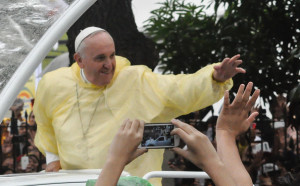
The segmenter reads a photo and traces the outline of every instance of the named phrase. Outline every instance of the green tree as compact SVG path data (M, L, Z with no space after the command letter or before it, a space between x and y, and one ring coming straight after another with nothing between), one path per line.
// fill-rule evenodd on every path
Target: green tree
M253 81L257 87L261 88L261 94L265 101L273 101L275 96L274 92L279 93L287 93L299 83L300 57L300 49L299 45L300 41L300 0L266 0L262 1L248 0L241 1L217 0L215 6L215 11L222 4L228 6L224 16L219 19L216 25L219 29L218 40L225 49L219 52L231 55L238 52L242 55L245 62L243 65L247 70L247 74L241 79L235 79L238 84L244 81Z
M157 43L156 47L160 54L160 60L161 68L164 73L169 72L177 74L182 72L185 73L192 73L209 63L218 61L218 57L215 53L217 43L216 36L217 27L215 25L215 17L206 15L204 10L205 6L197 6L191 3L185 3L184 1L172 0L168 0L160 4L162 5L159 9L151 11L152 15L147 21L145 28L146 34L150 36Z
M299 83L300 55L299 40L300 42L300 19L300 0L266 0L262 1L248 0L237 1L231 0L215 0L215 12L222 6L227 7L224 15L219 17L215 14L210 16L206 15L204 11L206 7L204 5L198 6L178 0L166 0L159 9L152 11L152 15L149 19L146 26L147 34L153 38L157 43L157 48L160 53L160 62L164 72L182 73L181 72L189 73L193 72L210 63L222 60L225 57L230 57L237 53L241 54L244 63L241 66L248 71L245 75L241 74L234 77L235 85L233 89L236 92L238 84L253 81L256 87L261 88L261 95L266 102L271 102L275 97L274 92L278 93L287 93Z

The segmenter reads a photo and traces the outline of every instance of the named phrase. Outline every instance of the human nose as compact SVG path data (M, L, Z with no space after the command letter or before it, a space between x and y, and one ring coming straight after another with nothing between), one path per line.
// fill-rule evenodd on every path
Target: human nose
M110 69L112 66L112 60L108 58L109 59L105 60L105 62L103 66L108 69Z

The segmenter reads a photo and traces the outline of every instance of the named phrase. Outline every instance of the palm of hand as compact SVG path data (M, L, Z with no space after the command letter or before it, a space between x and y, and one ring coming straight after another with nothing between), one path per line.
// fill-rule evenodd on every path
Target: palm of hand
M242 68L238 68L238 67L242 62L242 60L239 60L240 55L235 55L234 57L230 58L225 58L222 62L221 64L214 66L215 71L214 72L213 76L215 80L222 82L223 82L231 78L237 74L238 73L245 73L245 70Z
M230 105L229 108L223 108L223 109L218 119L217 125L216 128L218 130L225 130L235 135L236 136L244 132L246 132L249 127L251 123L247 120L248 116L248 112L243 109L245 108L241 108L234 105Z
M231 65L227 64L222 64L224 63L220 64L219 68L215 68L216 72L217 70L216 77L217 75L216 79L220 80L225 81L230 78L234 76L236 73L237 75L236 68Z

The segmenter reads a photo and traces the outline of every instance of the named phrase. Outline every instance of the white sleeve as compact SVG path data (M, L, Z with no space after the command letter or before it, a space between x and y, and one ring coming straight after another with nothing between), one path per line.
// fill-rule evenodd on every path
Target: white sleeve
M52 162L60 160L58 155L55 154L47 151L45 151L46 157L46 163L47 165Z

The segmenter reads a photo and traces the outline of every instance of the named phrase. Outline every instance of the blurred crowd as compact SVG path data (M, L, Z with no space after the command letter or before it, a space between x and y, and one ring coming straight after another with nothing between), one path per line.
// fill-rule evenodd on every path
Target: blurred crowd
M45 169L45 157L42 155L34 144L34 139L37 128L34 115L32 111L28 114L23 110L24 104L23 100L18 98L14 102L10 109L11 111L11 118L5 118L1 123L1 129L0 127L1 135L1 157L0 155L1 165L0 174L25 173L34 172L38 172Z
M297 124L289 119L290 112L289 108L293 105L288 105L285 97L279 94L276 101L270 105L270 110L273 118L266 117L266 110L257 105L252 111L258 111L260 114L247 133L240 136L236 141L240 153L240 157L256 185L288 185L300 178L298 173L300 169L299 158L299 135L297 131L298 127ZM38 150L34 144L34 139L37 128L33 111L28 114L23 110L24 102L20 99L16 99L11 108L11 118L5 118L1 123L1 165L0 174L38 172L45 169L46 162L44 157ZM204 122L203 119L203 111L198 111L179 118L179 119L193 126L200 131L208 136L208 137L215 146L215 127L218 116L213 115ZM170 168L176 171L201 171L200 169L188 161L174 153L174 158L168 160L168 164ZM175 185L214 185L213 180L181 179L175 179ZM180 147L186 146L182 141Z
M270 110L272 118L266 117L266 110L259 106L253 108L253 112L257 110L260 114L247 133L240 135L236 141L242 161L249 173L255 185L265 186L284 185L294 185L295 181L300 186L300 178L299 149L300 145L299 140L299 130L297 131L298 127L294 120L288 119L290 115L295 119L296 115L289 113L289 106L285 97L279 94L276 101L270 105ZM189 123L207 136L215 146L215 127L218 116L212 116L205 122L202 121L201 112L197 111L181 118L184 122ZM174 154L174 158L170 159L168 163L170 168L176 171L201 171L200 169L182 157ZM210 186L215 184L210 180L186 179L175 179L175 185L181 186L200 185ZM181 148L185 146L185 144L181 144Z

